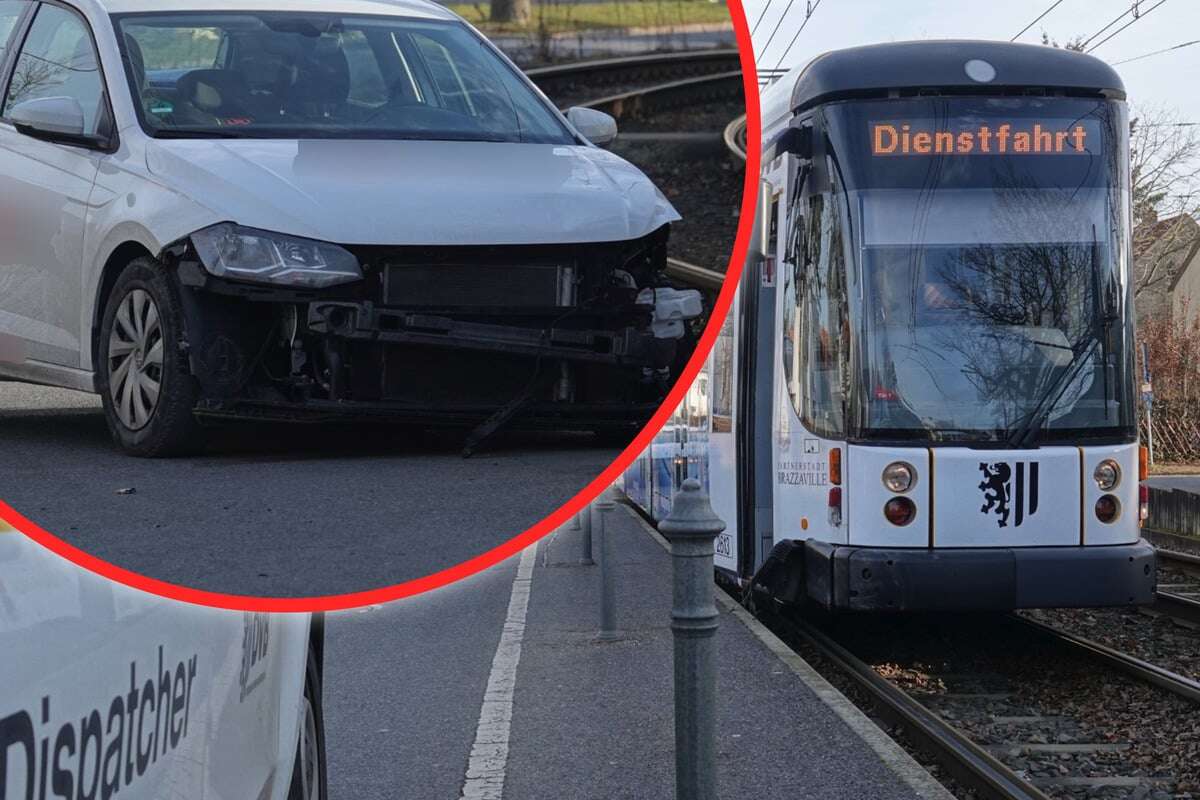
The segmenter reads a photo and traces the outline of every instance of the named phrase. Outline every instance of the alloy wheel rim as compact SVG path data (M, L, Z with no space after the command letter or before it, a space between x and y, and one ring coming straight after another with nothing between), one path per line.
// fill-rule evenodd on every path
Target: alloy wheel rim
M162 384L164 343L157 305L146 290L138 288L131 291L120 302L109 339L108 348L109 392L116 415L123 425L130 430L139 430L148 424L157 406Z

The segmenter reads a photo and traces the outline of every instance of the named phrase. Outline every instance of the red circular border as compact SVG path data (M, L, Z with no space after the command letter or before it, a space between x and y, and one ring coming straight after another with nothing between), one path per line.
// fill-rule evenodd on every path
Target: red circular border
M760 116L758 86L751 39L741 0L728 0L742 67L747 126L747 156L741 217L725 280L709 322L690 361L660 408L619 457L574 497L537 524L503 544L459 564L426 576L388 587L352 593L301 598L272 598L210 592L157 580L117 566L89 554L39 527L0 500L0 518L36 542L78 565L111 580L178 601L219 608L269 612L299 612L332 611L388 602L432 590L478 573L529 546L562 525L590 503L626 470L640 452L646 449L680 403L708 357L730 307L748 250L752 233L760 170Z

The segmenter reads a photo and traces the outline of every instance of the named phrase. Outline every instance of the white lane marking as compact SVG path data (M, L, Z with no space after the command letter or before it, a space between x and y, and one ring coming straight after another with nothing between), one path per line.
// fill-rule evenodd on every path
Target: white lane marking
M507 763L517 669L520 657L537 547L535 543L522 552L516 575L514 579L504 627L493 661L477 726L476 735L470 756L460 800L502 800Z

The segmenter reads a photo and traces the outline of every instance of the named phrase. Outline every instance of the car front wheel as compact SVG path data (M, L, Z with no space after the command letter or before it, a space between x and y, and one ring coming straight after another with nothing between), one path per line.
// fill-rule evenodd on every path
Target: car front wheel
M196 382L190 373L183 347L182 312L178 294L165 269L151 258L135 259L121 271L107 299L101 324L97 370L98 384L108 425L115 442L125 451L136 456L157 457L181 454L194 448L199 443L199 427L193 415L197 397Z

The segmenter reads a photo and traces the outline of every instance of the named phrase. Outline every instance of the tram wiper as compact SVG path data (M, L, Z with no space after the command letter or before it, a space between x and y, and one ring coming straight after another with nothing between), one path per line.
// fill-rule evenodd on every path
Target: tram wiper
M1090 359L1103 337L1093 332L1088 337L1082 349L1075 354L1065 370L1041 397L1039 401L1029 413L1013 430L1007 438L1007 445L1011 448L1024 448L1029 446L1037 432L1044 424L1064 392L1074 381L1083 366Z
M1111 324L1119 317L1111 291L1111 285L1107 281L1101 286L1099 247L1094 224L1091 252L1093 312L1096 324L1086 338L1071 348L1075 353L1065 370L1043 395L1024 419L1016 425L1007 438L1009 448L1024 448L1030 446L1035 435L1042 427L1068 387L1073 384L1080 371L1100 345L1105 345L1102 367L1105 405L1108 401L1107 362L1107 344Z

